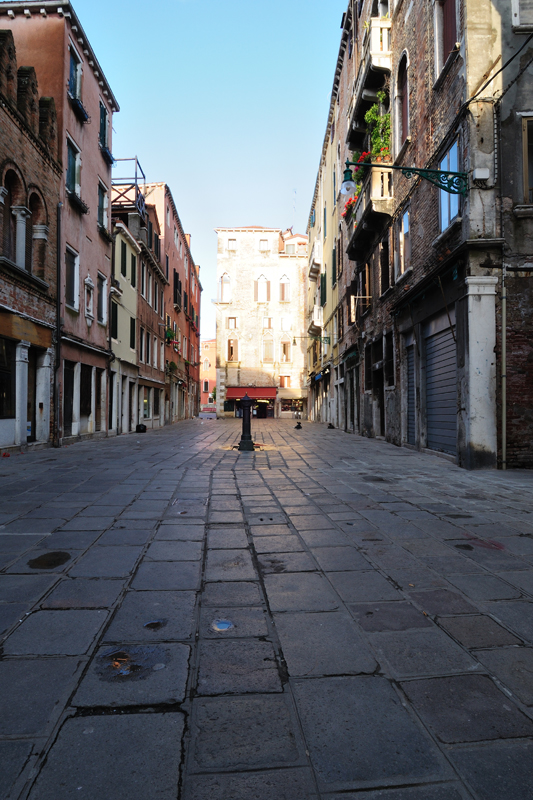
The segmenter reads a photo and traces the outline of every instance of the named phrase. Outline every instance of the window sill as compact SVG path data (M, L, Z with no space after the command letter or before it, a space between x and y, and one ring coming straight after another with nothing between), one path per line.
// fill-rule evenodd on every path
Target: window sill
M533 205L529 204L525 204L521 205L517 205L513 208L513 212L514 216L520 219L525 218L533 218Z
M49 289L49 284L40 278L33 275L20 267L14 262L4 256L0 256L0 268L5 271L9 272L25 281L42 290L45 291Z
M101 153L105 161L109 166L113 166L115 160L111 152L108 147L99 143Z
M67 196L72 207L80 213L83 214L89 214L89 208L75 191L72 191L67 188L66 190Z
M456 43L455 47L450 53L438 76L433 85L433 90L436 91L440 89L452 65L455 61L459 53L460 43Z
M90 116L88 112L85 108L80 98L76 97L69 92L67 92L68 97L69 101L74 113L77 118L82 124L90 122Z
M69 303L65 303L65 309L76 314L79 314L79 308L77 308L68 304Z
M436 249L442 245L447 239L450 236L462 225L462 217L457 215L450 223L448 227L435 238L431 244L434 249Z
M380 300L384 300L393 293L394 287L395 286L390 286L382 293L384 294L380 295Z
M113 236L105 226L99 223L98 225L98 229L99 233L104 240L108 243L112 243L113 239ZM126 278L126 276L122 277Z
M412 266L406 270L396 279L395 286L399 285L403 282L409 277L413 275L413 270Z

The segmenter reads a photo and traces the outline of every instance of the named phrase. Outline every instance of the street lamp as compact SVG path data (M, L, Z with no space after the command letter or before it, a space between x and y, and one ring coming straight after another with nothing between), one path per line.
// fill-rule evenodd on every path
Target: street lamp
M349 167L353 166L359 169L363 167L376 167L383 169L399 170L405 177L409 179L416 175L428 181L447 192L453 194L461 194L466 196L468 189L468 174L464 172L458 172L401 166L382 163L366 162L352 162L347 160L345 166L344 177L341 189L341 194L350 194L355 190L356 186L351 168Z
M296 339L311 339L317 341L319 341L323 343L330 344L330 337L325 335L325 337L309 335L310 336L293 336L293 341L292 343L294 347L297 344Z

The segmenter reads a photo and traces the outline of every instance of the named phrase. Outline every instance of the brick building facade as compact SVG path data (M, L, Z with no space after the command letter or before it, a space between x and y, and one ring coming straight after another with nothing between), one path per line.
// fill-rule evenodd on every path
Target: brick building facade
M518 0L497 5L489 0L366 1L350 4L343 19L343 32L324 147L334 150L328 165L323 157L309 225L313 253L310 274L324 240L325 210L343 206L333 221L338 259L344 261L336 306L343 323L337 326L324 419L370 436L381 436L398 445L444 453L466 468L493 466L504 461L513 466L532 465L530 311L531 223L530 163L533 146L533 117L528 99L531 81L517 55L533 20ZM345 159L358 162L348 196L340 194ZM454 193L436 184L447 173L457 173ZM507 272L508 313L501 310L502 277ZM502 359L502 330L506 330L507 370ZM508 372L508 386L503 395L500 375ZM422 177L408 168L437 170ZM518 8L523 15L522 25L512 15ZM329 198L321 194L323 185L331 186ZM323 271L329 245L319 265ZM507 395L510 410L501 405Z
M44 444L52 441L54 428L54 369L56 362L57 303L57 220L61 171L57 158L57 120L53 97L41 97L34 66L21 66L12 31L3 29L0 21L0 447L19 446L29 443Z

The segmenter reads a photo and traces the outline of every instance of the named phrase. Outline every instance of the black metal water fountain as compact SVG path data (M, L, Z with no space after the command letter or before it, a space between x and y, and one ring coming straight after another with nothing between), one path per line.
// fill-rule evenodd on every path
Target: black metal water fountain
M251 433L251 412L253 405L253 401L246 392L244 398L242 398L240 403L243 414L242 435L238 447L238 451L254 451L254 445Z

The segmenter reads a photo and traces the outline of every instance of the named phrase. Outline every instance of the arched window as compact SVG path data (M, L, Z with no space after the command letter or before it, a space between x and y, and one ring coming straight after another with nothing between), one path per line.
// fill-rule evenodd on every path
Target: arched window
M274 360L274 341L272 336L267 335L263 337L262 346L262 361L268 363L272 363Z
M30 195L29 204L30 215L26 221L26 269L38 277L44 278L45 254L46 244L48 236L48 231L46 213L42 199L37 192L33 191Z
M208 359L205 359L203 365L203 369L204 371L208 371L210 367L210 363Z
M404 53L399 66L397 80L397 87L396 108L397 116L398 150L402 147L409 134L409 96L408 73L408 66L407 57Z
M254 300L257 302L266 302L270 301L270 281L268 281L264 275L261 275L255 283L254 288Z
M3 203L2 255L12 261L16 263L17 227L17 221L13 210L21 204L22 186L16 173L12 170L8 170L5 177L4 185L0 191L0 199ZM25 267L25 263L19 266Z
M238 355L238 340L235 338L231 339L228 339L227 346L227 362L235 362L239 360Z
M228 274L224 273L221 277L219 281L219 302L223 303L227 303L231 301L231 287L230 278Z
M283 336L281 340L280 351L280 362L287 363L292 361L292 347L290 338L287 336Z
M280 281L280 297L279 295L280 302L290 302L290 280L285 274Z

